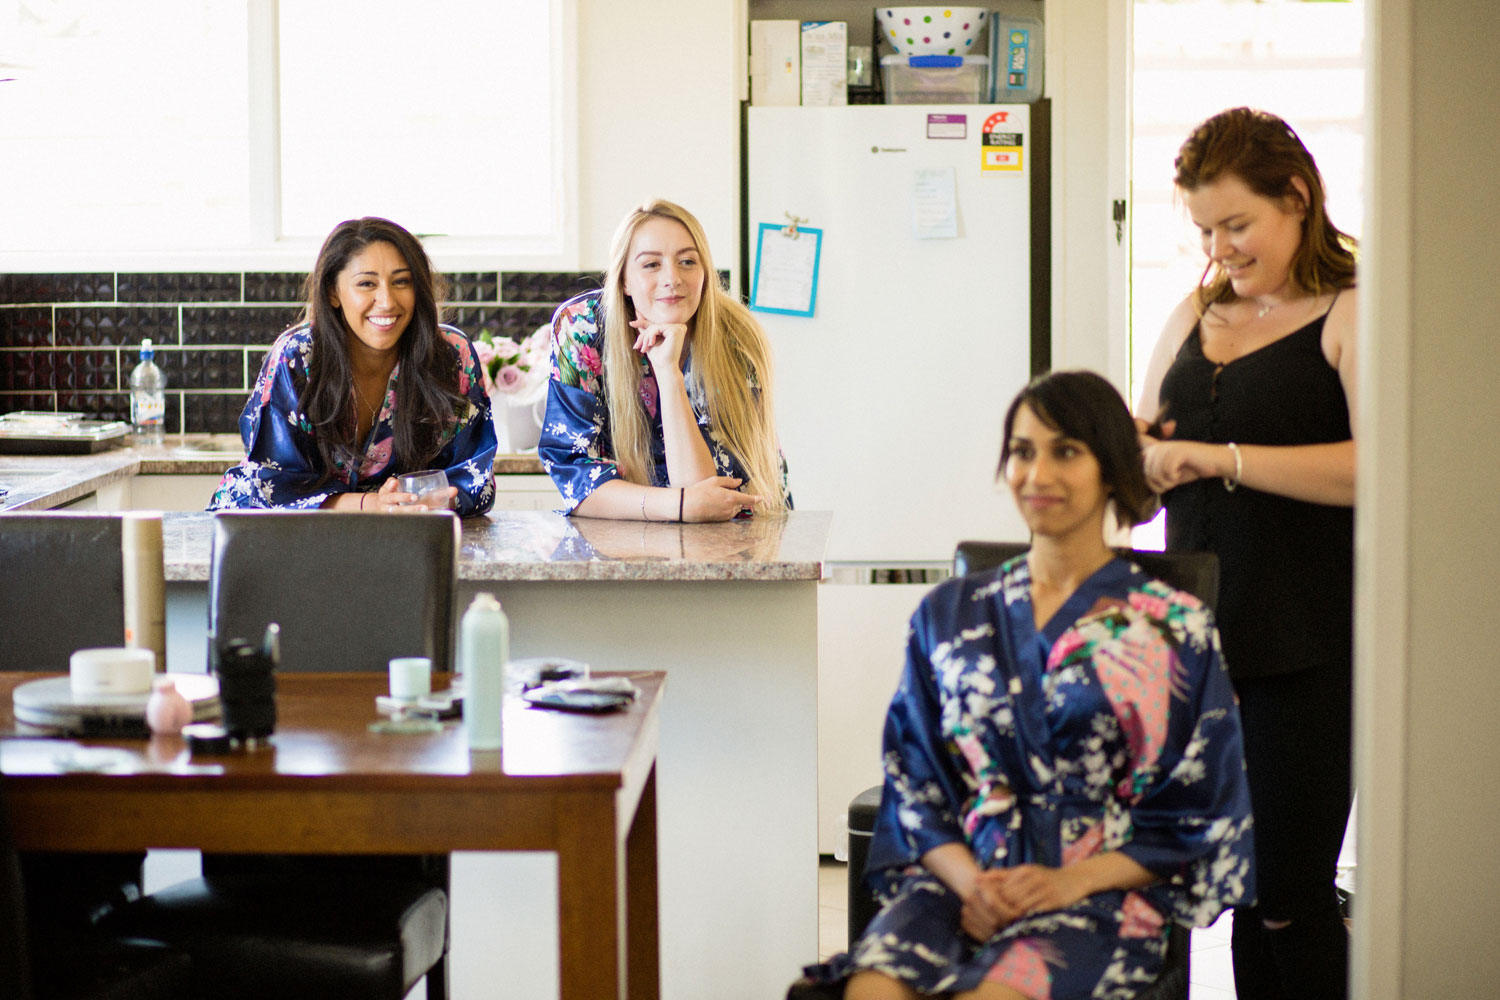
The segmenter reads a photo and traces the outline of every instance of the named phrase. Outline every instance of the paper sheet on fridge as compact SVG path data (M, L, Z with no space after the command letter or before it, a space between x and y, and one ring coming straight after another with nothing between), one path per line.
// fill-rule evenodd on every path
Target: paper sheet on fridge
M955 169L950 166L920 169L915 172L912 195L913 236L917 239L957 238L957 221Z
M815 308L822 230L803 227L794 229L771 223L759 223L750 308L757 311L812 317Z

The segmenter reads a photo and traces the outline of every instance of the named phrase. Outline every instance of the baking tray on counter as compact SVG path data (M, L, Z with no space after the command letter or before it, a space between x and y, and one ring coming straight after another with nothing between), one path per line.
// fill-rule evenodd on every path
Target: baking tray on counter
M95 453L127 443L131 429L129 424L119 421L107 421L87 418L83 413L67 412L18 411L0 415L0 454L32 454L51 455Z

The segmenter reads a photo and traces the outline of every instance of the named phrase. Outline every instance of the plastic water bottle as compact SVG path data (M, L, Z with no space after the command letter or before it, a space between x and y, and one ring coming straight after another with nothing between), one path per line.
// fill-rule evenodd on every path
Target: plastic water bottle
M130 379L131 420L134 430L135 439L138 444L159 445L164 442L165 422L165 397L166 379L164 374L154 362L154 348L150 339L143 339L140 353L140 361L131 372Z
M503 735L504 680L508 658L508 620L496 598L488 592L478 593L462 618L459 649L460 669L464 679L463 716L470 750L492 750L501 748Z

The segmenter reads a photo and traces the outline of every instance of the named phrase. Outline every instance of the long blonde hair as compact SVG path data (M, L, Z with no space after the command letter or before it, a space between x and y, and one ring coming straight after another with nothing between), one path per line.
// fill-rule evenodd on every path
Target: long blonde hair
M640 398L641 363L632 347L637 332L628 325L635 317L634 306L625 291L624 277L630 246L639 227L652 218L666 218L685 226L699 255L705 277L702 297L694 318L691 345L694 371L703 389L714 435L739 461L749 478L742 488L763 498L766 513L783 513L786 509L772 403L773 366L768 338L747 308L721 288L703 228L684 207L656 198L627 213L614 235L601 298L605 313L603 362L615 462L626 480L650 484L654 467L651 426Z

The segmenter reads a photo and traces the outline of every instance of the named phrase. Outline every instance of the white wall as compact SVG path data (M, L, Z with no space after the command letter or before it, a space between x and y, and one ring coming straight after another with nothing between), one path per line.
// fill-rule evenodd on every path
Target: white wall
M1129 227L1117 244L1111 219L1111 201L1130 198L1126 137L1129 119L1128 79L1130 4L1124 0L1068 0L1047 5L1047 92L1053 101L1052 194L1052 368L1090 368L1107 375L1129 399L1127 299Z
M1493 383L1500 368L1500 296L1487 249L1500 225L1500 190L1494 183L1493 95L1500 90L1500 7L1491 0L1370 0L1370 152L1363 261L1361 444L1357 549L1357 770L1360 786L1360 870L1354 964L1355 996L1375 998L1494 996L1500 979L1500 955L1493 946L1500 908L1494 841L1500 822L1500 746L1495 720L1500 694L1493 626L1500 583L1500 536L1493 517L1500 504L1500 396Z
M739 102L745 78L746 17L744 0L703 0L689 3L678 0L577 0L578 54L580 269L603 269L607 263L608 245L617 223L631 206L653 196L667 197L692 211L705 226L717 267L737 270L739 238Z

